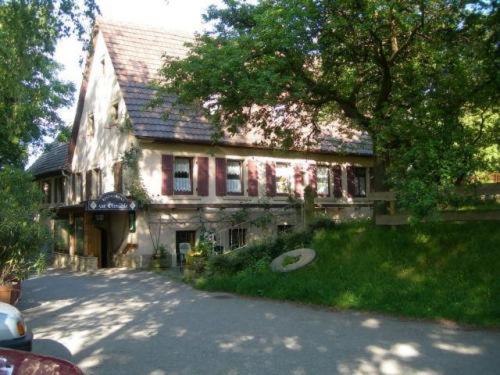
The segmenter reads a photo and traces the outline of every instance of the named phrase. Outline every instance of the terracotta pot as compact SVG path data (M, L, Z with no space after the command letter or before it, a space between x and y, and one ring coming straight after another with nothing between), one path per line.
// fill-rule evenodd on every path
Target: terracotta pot
M0 301L14 305L19 301L21 294L21 282L19 281L13 281L8 284L4 285L0 285Z

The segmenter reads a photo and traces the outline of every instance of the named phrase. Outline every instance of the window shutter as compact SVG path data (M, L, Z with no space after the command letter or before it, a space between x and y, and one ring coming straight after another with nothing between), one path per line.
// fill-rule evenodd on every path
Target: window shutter
M92 172L91 170L86 172L85 180L86 200L90 200L92 197Z
M209 161L208 157L198 157L197 159L198 173L197 186L198 196L209 196Z
M347 188L349 197L353 197L355 194L355 177L354 168L353 166L349 166L346 168L347 172Z
M75 202L77 198L76 183L76 174L72 174L71 179L71 185L72 197L72 201Z
M216 158L216 196L224 196L226 193L226 159L224 158Z
M275 164L271 162L267 162L266 165L266 192L267 196L275 196L276 194L276 177Z
M332 168L333 172L334 193L334 198L340 198L343 196L342 189L342 172L341 167L340 165L336 165Z
M297 163L294 167L294 172L295 192L295 196L298 197L302 197L303 195L303 180L302 165L298 164Z
M316 165L310 165L308 169L309 182L309 186L312 188L313 192L317 192L317 172Z
M123 180L122 179L122 163L120 162L116 162L113 167L114 183L114 191L120 193L122 193Z
M253 160L249 160L248 163L248 195L251 196L258 196L258 171L256 162Z
M162 155L162 195L173 195L173 155Z

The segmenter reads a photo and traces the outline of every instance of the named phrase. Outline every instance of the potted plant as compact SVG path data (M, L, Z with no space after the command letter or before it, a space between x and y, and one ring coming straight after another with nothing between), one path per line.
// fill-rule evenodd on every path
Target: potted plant
M165 245L159 245L156 249L151 261L151 267L154 269L166 269L170 267L171 265L171 259L170 254L169 254Z
M45 262L45 254L49 238L47 227L44 223L44 213L42 209L42 191L33 183L31 175L22 170L4 166L0 171L0 224L0 301L13 304L17 302L21 294L21 281L26 278L32 273L43 269Z

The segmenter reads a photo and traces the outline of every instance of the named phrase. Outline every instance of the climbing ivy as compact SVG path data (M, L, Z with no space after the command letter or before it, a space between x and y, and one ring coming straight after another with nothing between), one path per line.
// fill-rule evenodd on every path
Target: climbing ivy
M130 194L140 207L144 207L151 203L151 199L144 185L140 176L138 161L141 151L139 147L133 144L128 150L126 150L122 158L122 162L125 169L127 173L127 177L125 180L125 185Z

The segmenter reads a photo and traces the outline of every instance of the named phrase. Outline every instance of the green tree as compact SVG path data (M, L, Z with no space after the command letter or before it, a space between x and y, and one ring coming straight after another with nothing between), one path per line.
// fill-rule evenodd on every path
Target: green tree
M57 110L71 103L74 86L57 78L60 67L54 59L54 53L58 40L76 33L83 41L87 37L85 32L98 10L94 0L0 0L0 167L9 164L20 166L26 161L28 144L41 143L43 135L51 135L62 123Z
M27 277L30 272L39 269L43 264L43 254L42 247L49 239L47 228L44 222L46 213L42 206L42 193L38 186L33 182L32 176L21 170L6 166L0 170L0 215L0 284L4 283L10 276L21 279Z
M339 121L369 133L373 139L376 156L375 189L384 189L389 186L398 189L401 204L422 215L446 200L452 185L465 182L481 161L478 150L483 146L488 133L498 126L485 126L484 117L498 112L498 35L499 15L496 1L422 0L418 1L366 0L262 0L253 5L241 0L225 0L225 8L210 7L204 19L214 25L214 31L197 36L186 59L167 59L162 69L162 79L158 86L158 102L175 93L181 103L201 103L218 130L216 134L237 132L249 124L262 130L267 140L280 141L284 148L304 146L304 129L308 127L309 141L316 141L324 123Z

